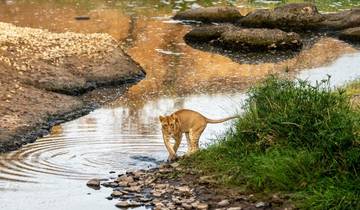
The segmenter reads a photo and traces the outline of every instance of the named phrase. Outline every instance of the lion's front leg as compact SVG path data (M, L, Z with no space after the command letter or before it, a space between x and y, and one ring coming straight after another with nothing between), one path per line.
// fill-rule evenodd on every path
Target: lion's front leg
M176 153L173 148L173 147L170 142L170 135L167 135L163 134L163 137L164 143L169 154L168 160L169 159L170 160L174 160L176 157Z

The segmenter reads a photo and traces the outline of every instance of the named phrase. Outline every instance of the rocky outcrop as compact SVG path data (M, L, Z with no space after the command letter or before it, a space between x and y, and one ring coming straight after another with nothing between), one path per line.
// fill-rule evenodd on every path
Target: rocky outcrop
M185 40L192 43L200 43L212 41L216 41L216 44L226 48L229 48L241 50L249 50L253 51L266 50L286 50L290 49L293 50L297 49L302 46L301 39L299 35L293 32L288 33L278 29L241 28L233 26L228 25L224 25L218 26L214 25L210 26L199 27L194 29L185 35Z
M340 39L347 40L351 41L360 42L360 27L354 27L356 28L351 28L341 31L339 35Z
M359 27L360 25L360 8L356 8L356 9L347 10L342 12L336 13L334 13L324 14L324 21L320 23L318 27L321 28L329 30L338 30L355 27Z
M323 15L319 13L315 5L308 3L294 3L278 7L273 10L267 9L260 9L250 13L237 22L242 26L256 28L277 28L294 31L299 31L316 28L324 19Z
M278 29L239 29L237 30L233 30L225 32L221 35L220 40L224 45L231 48L240 49L253 49L257 50L268 49L277 49L281 50L286 49L297 49L302 46L301 40L299 35L293 32L288 33Z
M202 8L192 9L177 13L173 18L173 19L178 20L189 20L207 22L234 22L239 20L242 16L238 10L234 7L209 7L205 8Z
M220 38L223 33L231 30L236 29L236 27L232 25L212 25L210 26L204 26L195 28L186 34L184 38L185 38L186 41L195 42L206 42Z

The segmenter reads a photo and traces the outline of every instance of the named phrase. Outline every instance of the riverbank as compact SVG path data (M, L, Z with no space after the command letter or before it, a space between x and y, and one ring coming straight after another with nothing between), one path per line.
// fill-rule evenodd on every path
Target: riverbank
M64 33L53 33L46 30L21 27L6 23L0 23L0 83L1 87L0 92L0 152L14 150L27 143L32 142L38 137L46 134L53 125L79 117L87 113L103 102L120 94L125 84L133 83L144 77L144 73L141 67L122 51L117 42L110 36L106 34L84 34L68 32ZM102 97L101 91L112 92L107 98Z
M358 176L359 124L360 113L357 106L352 103L360 92L359 83L355 82L346 87L346 92L329 89L327 81L323 81L319 86L315 87L305 82L297 84L289 81L270 78L258 86L250 89L249 94L250 98L245 105L245 112L223 139L219 139L216 143L190 157L185 158L171 164L163 164L158 168L121 174L114 180L103 182L94 179L87 184L93 187L112 187L114 192L107 199L119 199L117 206L121 208L140 206L151 206L157 209L298 209L314 208L323 209L357 209L359 205L359 185L360 181Z

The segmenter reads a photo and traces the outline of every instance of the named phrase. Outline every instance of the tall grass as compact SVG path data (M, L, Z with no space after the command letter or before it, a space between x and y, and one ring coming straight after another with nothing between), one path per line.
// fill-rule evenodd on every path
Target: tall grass
M305 81L290 81L270 77L261 84L249 90L249 97L244 106L245 112L225 138L185 161L189 164L206 172L220 175L220 181L226 184L245 186L246 190L261 192L281 192L292 193L292 198L300 208L309 209L360 209L360 180L359 176L360 162L360 139L359 135L360 127L360 113L351 108L348 95L342 90L333 91L330 87L329 80L322 81L314 86Z

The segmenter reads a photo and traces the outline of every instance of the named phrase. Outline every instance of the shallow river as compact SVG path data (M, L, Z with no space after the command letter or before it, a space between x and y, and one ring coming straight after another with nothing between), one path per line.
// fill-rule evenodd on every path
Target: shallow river
M191 27L171 21L169 17L173 10L198 4L205 4L201 1L178 1L178 5L164 1L109 1L105 3L98 1L87 3L71 1L67 3L40 3L5 1L0 4L0 21L12 22L19 25L45 28L53 31L104 32L109 33L122 43L126 52L144 68L147 73L146 78L130 88L123 96L83 117L54 127L51 134L23 147L16 151L0 155L0 209L8 210L25 209L115 209L116 200L109 201L104 198L111 194L107 188L96 191L86 187L86 181L91 178L109 178L116 176L109 171L119 173L135 169L152 167L166 159L167 153L163 144L158 119L159 115L168 114L180 108L189 108L200 112L210 118L220 118L241 112L241 106L246 97L243 91L257 80L271 73L284 73L290 69L288 76L314 81L326 78L328 74L332 76L332 84L338 86L360 77L360 52L352 46L332 38L322 38L294 57L285 60L270 62L238 63L225 56L193 49L183 42L182 37ZM220 137L231 125L231 121L223 124L208 125L200 141L203 147ZM266 1L255 1L250 5L239 1L237 5L246 11L251 10L254 5L260 7L267 6ZM77 15L88 15L92 18L87 22L77 22L72 19ZM27 16L37 10L37 20L30 20ZM180 154L186 150L186 145L181 144ZM324 10L333 10L334 7L323 7ZM349 3L357 1L344 1Z

